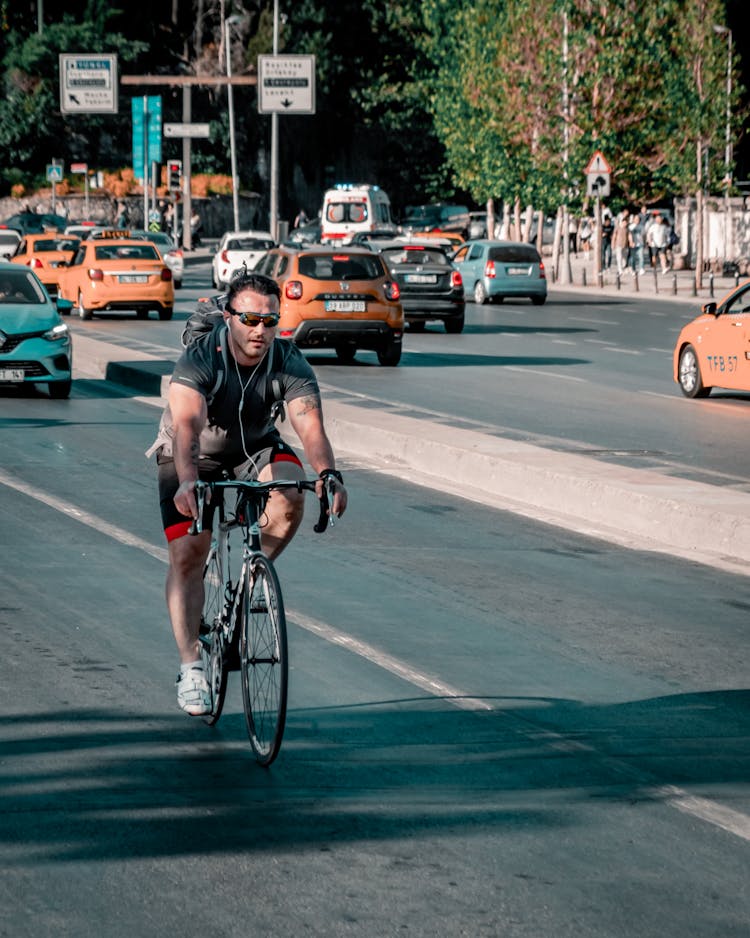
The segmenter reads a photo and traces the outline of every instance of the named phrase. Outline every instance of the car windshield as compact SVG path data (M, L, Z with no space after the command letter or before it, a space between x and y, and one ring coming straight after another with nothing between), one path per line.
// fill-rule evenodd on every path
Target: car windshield
M538 253L535 248L525 245L519 244L517 245L508 245L500 247L492 247L489 251L489 258L494 261L516 263L539 263L540 259Z
M269 250L274 246L273 241L267 239L249 238L230 239L225 249L233 251L262 251Z
M56 239L45 239L43 240L37 240L29 244L28 249L29 251L39 253L49 252L61 250Z
M20 270L16 272L3 271L0 275L0 305L5 305L22 303L33 304L41 304L47 302L47 297L39 283L27 272Z
M449 266L449 261L446 255L441 251L433 249L418 247L408 247L406 248L391 248L383 250L382 254L389 265L398 264L414 264L419 265L428 264Z
M369 255L340 254L315 254L303 255L299 257L299 271L300 275L319 280L370 280L384 277L384 271L377 257Z
M96 260L161 260L158 252L154 246L149 244L129 245L106 244L96 245L95 252Z

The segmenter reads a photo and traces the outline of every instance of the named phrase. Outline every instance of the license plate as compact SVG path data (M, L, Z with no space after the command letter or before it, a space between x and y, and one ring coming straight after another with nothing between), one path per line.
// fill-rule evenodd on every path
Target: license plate
M528 275L529 268L525 267L508 267L507 271L509 275Z
M23 369L0 369L0 382L22 382L24 379L24 373Z
M337 300L329 300L325 301L325 312L366 312L366 305L365 301Z
M118 279L120 283L148 283L148 275L120 275Z
M437 275L417 274L405 274L405 282L419 284L435 284L437 281Z

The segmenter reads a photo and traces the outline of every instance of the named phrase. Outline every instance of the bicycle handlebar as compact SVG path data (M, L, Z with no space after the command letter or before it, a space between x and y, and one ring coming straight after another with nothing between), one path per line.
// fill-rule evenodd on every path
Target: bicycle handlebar
M254 497L265 497L275 490L295 489L299 492L308 491L315 491L319 480L280 480L260 482L254 480L196 481L195 486L198 505L198 518L193 520L188 533L192 535L200 534L203 530L202 519L206 496L206 490L212 491L226 489L245 490L254 493ZM329 510L332 504L333 486L331 479L323 479L322 495L319 499L320 506L319 517L312 529L317 533L323 533L329 525L333 526L335 517Z

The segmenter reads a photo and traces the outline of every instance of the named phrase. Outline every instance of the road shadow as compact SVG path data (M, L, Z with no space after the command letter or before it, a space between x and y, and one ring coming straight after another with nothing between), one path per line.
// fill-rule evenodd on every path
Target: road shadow
M0 839L14 866L37 866L49 862L222 853L234 850L256 853L338 843L525 829L564 829L580 823L580 806L604 799L630 803L665 799L664 786L704 786L713 790L746 784L750 773L750 691L734 690L668 696L597 707L560 699L487 699L494 710L465 710L441 698L402 699L290 711L282 754L269 770L256 766L248 747L242 714L229 711L213 729L196 719L112 710L73 709L5 716L0 723L3 760L0 781L4 809L0 821Z

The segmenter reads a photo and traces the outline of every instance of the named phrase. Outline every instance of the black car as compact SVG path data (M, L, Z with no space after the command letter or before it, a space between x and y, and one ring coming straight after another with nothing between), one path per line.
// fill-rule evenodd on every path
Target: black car
M409 323L411 331L422 331L429 320L443 321L447 333L457 334L463 332L465 316L465 297L461 275L452 263L448 250L441 246L428 243L408 242L397 242L383 243L373 242L370 246L380 252L393 277L399 285L405 320Z
M0 227L15 229L23 234L42 233L48 230L55 230L63 232L68 224L67 218L56 214L48 213L43 214L29 211L24 211L13 215L0 222Z

